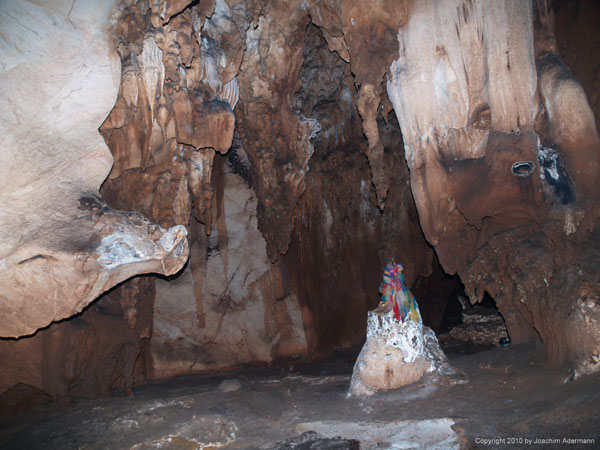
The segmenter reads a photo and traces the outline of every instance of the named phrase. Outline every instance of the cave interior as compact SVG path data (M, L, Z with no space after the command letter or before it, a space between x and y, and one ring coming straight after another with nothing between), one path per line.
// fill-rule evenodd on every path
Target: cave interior
M600 441L600 201L600 4L594 0L471 1L379 0L371 5L357 0L140 0L23 2L7 0L0 5L0 47L5 55L0 74L3 183L0 192L0 366L0 448L189 448L300 449L447 448L595 447ZM362 397L348 393L355 363L367 339L367 315L379 305L383 270L389 262L403 264L405 284L416 298L423 325L432 329L453 370L427 375L418 381Z

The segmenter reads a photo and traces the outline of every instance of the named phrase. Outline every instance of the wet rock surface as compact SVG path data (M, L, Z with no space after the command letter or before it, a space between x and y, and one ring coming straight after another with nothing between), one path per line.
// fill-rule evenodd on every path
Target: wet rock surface
M12 449L59 448L63 449L90 448L138 449L159 446L166 448L195 448L211 445L224 448L290 448L292 442L319 442L334 447L343 441L360 441L361 449L388 448L411 442L414 448L435 448L431 430L435 429L440 442L450 438L441 448L484 448L483 439L505 439L494 448L507 449L516 447L509 438L552 439L573 438L600 440L600 421L594 412L600 395L600 379L598 375L584 376L577 380L565 382L569 372L539 367L532 347L512 346L465 356L451 356L450 362L466 373L466 379L448 377L435 383L426 381L360 399L345 396L351 379L352 360L317 365L248 370L234 374L243 386L238 390L224 393L218 385L232 376L187 376L134 389L133 398L117 396L110 399L76 400L69 406L58 408L47 407L41 412L4 416L0 420L0 447ZM411 433L418 429L431 431L427 433ZM319 434L304 435L308 430ZM350 436L359 431L362 436Z

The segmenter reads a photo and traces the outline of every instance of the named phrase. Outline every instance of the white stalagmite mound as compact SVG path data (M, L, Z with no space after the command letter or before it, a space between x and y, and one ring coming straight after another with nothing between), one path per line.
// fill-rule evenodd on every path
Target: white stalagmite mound
M367 326L367 339L356 361L348 395L361 396L373 395L376 391L395 389L418 381L427 373L435 372L441 375L448 375L455 372L448 362L445 354L441 349L434 333L430 328L423 326L422 322L408 319L402 322L396 320L393 311L388 311L378 308L368 313Z

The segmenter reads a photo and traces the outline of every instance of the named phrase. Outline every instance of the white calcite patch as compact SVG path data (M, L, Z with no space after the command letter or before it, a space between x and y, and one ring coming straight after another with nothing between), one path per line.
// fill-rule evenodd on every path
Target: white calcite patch
M440 347L434 332L429 327L424 327L421 320L415 321L408 319L403 323L396 320L393 311L387 311L376 309L368 313L367 328L367 340L357 359L354 367L348 396L369 396L380 390L394 389L418 381L427 373L434 373L438 375L452 375L458 373L449 363L446 356Z
M184 247L180 235L187 236L187 229L183 226L175 226L167 230L159 226L156 227L163 233L160 239L155 243L145 235L140 233L135 233L135 229L127 231L118 231L104 237L100 245L96 251L100 263L107 269L111 269L121 265L148 260L173 251L175 246L179 246L182 252ZM173 256L178 257L181 253Z
M219 217L214 217L210 235L197 236L197 244L204 252L202 262L193 259L178 278L171 280L157 279L153 335L151 343L154 366L154 376L161 378L183 373L212 370L254 362L268 362L284 354L302 354L307 346L301 310L297 299L278 290L281 277L278 266L270 263L266 251L266 243L259 230L256 215L257 200L254 193L240 176L225 169L223 193L215 193L215 202L222 202Z
M415 322L407 319L404 323L396 321L393 313L381 314L376 311L370 311L368 314L367 331L367 339L380 339L384 341L386 346L394 348L403 353L402 361L410 363L416 360L419 356L423 354L423 326L422 322Z
M150 245L144 242L140 242L136 236L121 232L117 232L103 238L100 246L97 251L99 262L106 268L113 268L120 265L140 261L150 256Z

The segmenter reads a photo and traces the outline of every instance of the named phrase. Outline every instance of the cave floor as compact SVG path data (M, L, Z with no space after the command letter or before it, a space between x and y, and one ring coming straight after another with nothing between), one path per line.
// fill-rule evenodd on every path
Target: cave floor
M368 398L348 398L346 394L350 382L352 363L344 360L319 364L256 369L216 376L187 376L151 384L135 389L133 398L120 396L104 399L78 399L63 407L49 407L18 415L0 417L0 448L31 449L190 449L229 448L233 449L410 448L598 448L600 441L600 375L596 374L564 383L569 373L564 369L549 369L536 363L533 347L511 346L465 355L449 355L451 362L466 375L435 379L430 378L402 389L378 393ZM574 444L562 441L569 438L593 440Z

